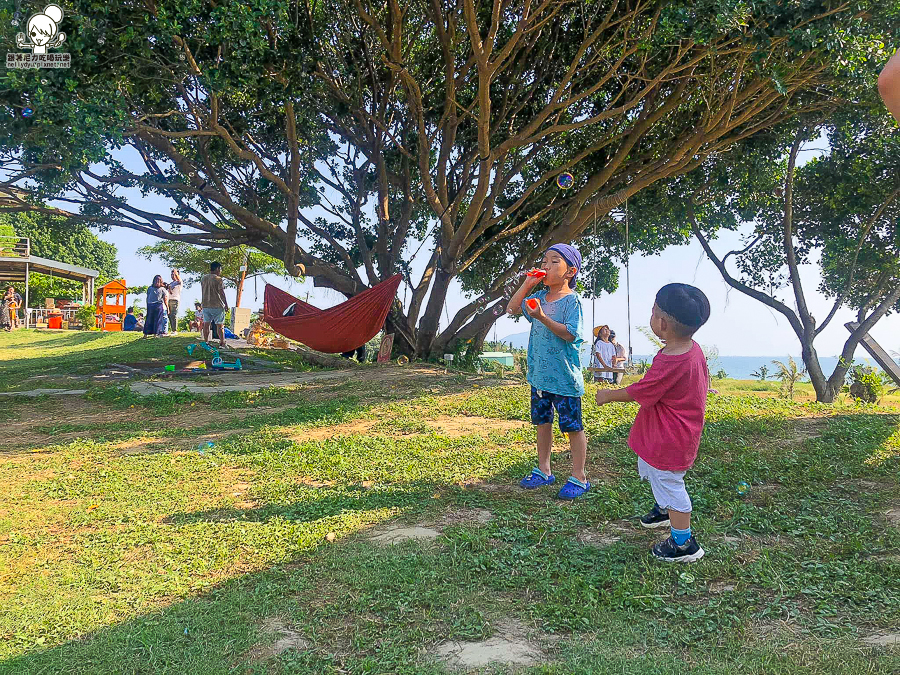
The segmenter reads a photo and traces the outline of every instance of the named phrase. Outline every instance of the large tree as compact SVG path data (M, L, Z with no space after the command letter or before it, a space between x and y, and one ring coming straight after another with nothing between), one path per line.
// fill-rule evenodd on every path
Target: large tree
M800 342L802 357L819 402L832 402L841 389L860 340L885 314L900 310L900 133L886 114L871 115L862 103L828 120L799 120L789 136L761 138L733 149L742 158L740 164L722 158L709 162L694 174L680 178L682 185L673 189L674 201L658 200L654 220L659 224L661 211L670 219L687 223L729 286L783 314ZM859 326L846 337L838 364L830 374L823 372L815 346L816 339L831 323L840 308L853 309ZM811 291L802 279L801 265L817 264L822 279L817 292L832 300L826 316L813 317L807 300ZM749 224L752 228L740 249L717 253L714 238L719 229L732 229ZM817 147L819 155L798 168L798 157L803 147ZM687 201L680 196L690 192Z
M426 356L459 339L482 341L495 317L472 300L438 330L451 281L499 300L510 273L532 263L550 242L579 240L598 219L610 246L620 245L618 226L608 216L627 199L664 180L691 172L710 155L802 114L825 113L849 102L884 60L883 0L795 2L588 0L385 0L202 2L89 3L73 1L66 26L72 71L8 72L4 102L14 110L35 109L33 117L9 116L0 123L8 177L5 209L46 209L91 224L132 228L165 239L217 247L249 245L283 260L288 271L351 296L400 270L411 294L406 306L396 303L387 321L400 349ZM170 198L172 211L142 209L128 200L135 190ZM667 241L667 233L649 232L635 244L652 251ZM409 262L421 245L425 272L413 279ZM127 168L114 149L126 148L143 166ZM574 174L574 186L564 193L555 184L564 171Z

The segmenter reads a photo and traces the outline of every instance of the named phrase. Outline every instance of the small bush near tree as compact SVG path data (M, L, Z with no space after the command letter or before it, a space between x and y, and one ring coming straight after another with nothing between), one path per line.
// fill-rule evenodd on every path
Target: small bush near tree
M885 374L873 367L858 364L853 366L848 372L849 392L854 399L868 403L875 403L883 396L886 387Z

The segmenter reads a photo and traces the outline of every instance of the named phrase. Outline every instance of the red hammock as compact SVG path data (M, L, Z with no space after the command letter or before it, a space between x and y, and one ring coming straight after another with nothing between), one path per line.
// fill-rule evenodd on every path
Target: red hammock
M264 296L264 320L278 333L303 344L314 350L329 353L342 353L354 350L368 342L381 330L402 279L399 273L332 308L320 310L271 285L266 285ZM293 315L283 316L284 312L292 303L296 303Z

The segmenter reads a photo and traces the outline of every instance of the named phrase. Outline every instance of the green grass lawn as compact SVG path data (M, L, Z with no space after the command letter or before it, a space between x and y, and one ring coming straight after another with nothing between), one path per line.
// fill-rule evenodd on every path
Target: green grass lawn
M900 528L884 514L900 507L900 418L894 410L818 405L750 395L712 396L699 460L687 479L695 509L694 529L708 556L689 567L651 561L647 550L662 535L638 528L635 520L653 505L649 487L639 481L625 440L637 407L618 404L596 408L590 388L583 407L589 442L588 473L596 487L578 504L561 504L549 490L525 493L512 486L535 464L526 386L430 376L402 387L403 368L391 367L381 383L334 382L327 388L219 394L209 399L176 395L141 399L115 388L66 402L17 400L7 408L8 421L23 433L0 447L0 673L445 673L448 668L428 655L444 640L477 641L501 634L514 622L543 650L541 661L521 673L737 674L900 673L900 647L869 646L864 637L900 632ZM384 546L370 540L372 531L401 522L439 530L437 539ZM99 364L89 339L39 357L44 370ZM265 651L281 638L267 629L273 622L304 641L295 649ZM0 382L13 386L9 343L0 345ZM565 440L557 437L556 474L568 473ZM492 514L487 523L468 517L475 508ZM109 349L144 349L125 340ZM735 489L741 480L753 486L743 497ZM505 666L488 666L478 672L507 673Z
M171 362L184 362L190 359L185 347L202 339L198 333L182 333L178 335L142 339L142 333L118 332L77 331L55 332L35 330L18 330L8 333L0 331L0 392L55 388L84 388L88 377L95 374L106 364L157 363L160 368ZM266 349L247 349L247 353L264 361L268 367L298 371L314 369L300 360L291 352Z

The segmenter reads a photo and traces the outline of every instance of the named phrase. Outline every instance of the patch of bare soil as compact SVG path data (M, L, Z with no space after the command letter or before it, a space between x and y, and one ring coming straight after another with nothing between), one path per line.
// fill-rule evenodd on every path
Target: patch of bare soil
M502 433L528 426L524 421L494 419L475 416L442 416L432 420L424 420L428 425L432 427L442 435L452 438L475 434L486 435L496 432Z
M801 631L801 627L791 621L768 621L753 624L750 629L750 634L754 640L763 640L780 636L785 637L798 637Z
M885 632L881 632L870 635L866 637L862 638L862 642L869 646L882 647L895 647L900 648L900 632L889 633Z
M718 594L723 593L732 592L736 589L736 585L732 582L718 581L710 582L709 587L709 593Z
M889 523L895 527L900 527L900 505L895 505L891 508L884 512L884 514L887 519Z
M598 530L590 529L582 530L577 537L579 542L586 545L598 547L606 547L621 541L625 536L633 531L632 528L620 523L607 523Z
M369 537L369 541L380 544L392 545L408 540L430 541L436 539L444 528L458 525L471 524L483 525L489 523L493 516L489 510L478 508L460 508L447 511L431 521L419 523L412 525L398 523L383 525L373 530Z
M790 421L790 440L800 442L811 439L821 437L827 429L829 422L828 417L807 417L794 419Z
M492 664L519 667L533 666L545 662L547 658L539 644L528 639L524 627L519 622L509 621L498 626L492 637L486 640L469 642L447 641L435 646L428 654L454 669L465 670L484 667Z
M302 635L291 628L281 619L277 617L270 617L262 622L260 627L267 640L274 638L274 641L258 644L252 648L247 657L250 663L260 662L279 655L288 650L302 651L308 649L311 644Z
M480 508L461 508L457 509L451 509L440 516L435 524L439 527L444 527L467 524L486 524L492 520L493 515L489 510Z
M373 542L381 544L392 545L396 544L409 540L429 541L434 539L441 535L439 531L434 529L417 525L410 526L402 525L395 525L378 528L369 539Z

